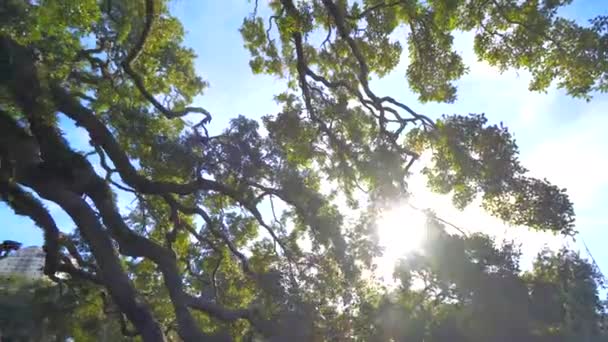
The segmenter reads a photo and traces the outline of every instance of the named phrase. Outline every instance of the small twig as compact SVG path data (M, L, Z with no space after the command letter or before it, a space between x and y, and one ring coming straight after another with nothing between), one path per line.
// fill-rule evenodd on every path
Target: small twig
M465 230L446 220L436 215L433 215L434 218L441 222L450 226L455 229L464 236L468 238L468 234L465 231ZM417 211L419 211L423 213L427 213L425 211L421 209L416 207L412 205L409 201L407 202L408 206Z
M593 264L601 276L602 279L605 283L606 279L594 257L587 245L584 239L581 236L581 241L584 247L586 252L591 259L593 263Z
M252 12L252 17L254 17L254 19L257 15L258 7L258 0L255 0L253 14Z
M186 207L174 199L170 196L166 196L165 199L169 204L176 207L180 211L186 214L197 214L205 221L207 229L217 238L224 242L233 255L238 258L241 263L242 268L245 273L251 276L256 276L255 272L252 269L246 256L238 250L238 249L230 239L219 229L214 221L205 210L199 207ZM219 222L220 228L223 228L223 223Z
M64 246L67 250L71 257L74 258L79 266L82 267L86 264L84 260L78 251L78 250L73 242L69 237L64 234L60 234L60 244Z
M109 182L111 182L112 181L111 177L113 173L117 172L117 170L113 168L112 168L108 166L106 158L105 153L101 147L97 145L92 142L89 143L94 147L94 148L98 155L100 160L100 164L102 167L106 172L105 180Z
M186 107L180 110L171 110L165 107L160 103L156 99L146 88L142 77L134 71L130 65L124 62L123 61L122 66L126 73L130 76L142 95L160 112L166 117L170 119L183 117L184 116L193 113L203 114L205 117L203 120L204 123L208 123L211 119L211 115L208 111L201 107Z
M139 193L135 190L131 188L125 186L113 180L111 180L108 182L117 188L123 191L128 192L135 194L137 194Z
M409 173L410 168L411 168L416 160L418 160L419 156L411 156L409 161L407 165L406 164L405 172L408 173Z
M172 221L173 225L173 229L166 233L165 235L168 247L172 249L172 244L176 241L177 235L179 231L182 227L181 221L179 217L179 213L176 207L174 206L170 206L170 220Z
M271 39L270 36L270 32L272 29L272 24L273 20L275 21L279 18L283 16L284 12L284 8L282 8L279 13L278 15L273 15L269 17L268 22L268 28L266 31L266 36L269 43L270 43Z
M331 37L332 32L331 19L329 16L328 21L328 33L326 37L322 43L321 43L320 47L322 48L326 45L325 44L329 42Z

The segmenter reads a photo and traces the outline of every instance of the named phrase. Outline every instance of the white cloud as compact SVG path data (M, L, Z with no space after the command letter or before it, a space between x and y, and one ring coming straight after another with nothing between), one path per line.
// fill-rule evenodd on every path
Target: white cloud
M507 74L511 74L511 72L502 73L499 68L491 65L487 62L482 60L478 60L474 55L463 57L463 58L467 64L468 69L469 67L468 75L475 78L479 80L485 79L488 80L492 80L504 77L506 73Z
M587 210L597 206L600 196L608 190L608 152L608 139L605 132L608 125L608 117L604 116L602 112L605 107L606 103L598 102L585 113L581 114L577 120L548 134L546 139L541 143L528 149L530 152L523 154L524 164L531 170L531 174L537 177L545 177L556 184L567 188L576 208ZM553 120L560 120L559 116Z

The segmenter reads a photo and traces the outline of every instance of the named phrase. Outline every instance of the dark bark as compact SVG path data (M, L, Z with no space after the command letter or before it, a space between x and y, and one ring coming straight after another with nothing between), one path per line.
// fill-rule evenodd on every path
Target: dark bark
M217 191L231 196L238 197L237 192L217 182L201 178L191 182L187 183L159 182L150 180L139 174L108 128L87 108L83 106L64 89L56 85L52 89L54 99L58 110L64 113L72 119L80 126L86 129L90 135L92 142L96 145L102 147L112 161L124 182L131 187L139 192L147 194L161 194L174 193L184 195L206 190Z
M82 162L87 160L71 150L59 134L56 128L50 124L49 116L54 114L54 110L41 103L42 92L31 52L27 49L4 37L0 37L0 55L9 56L9 76L2 81L11 91L13 96L30 123L30 128L38 143L43 161L36 164L19 159L23 156L12 154L16 165L22 165L22 169L16 170L15 178L17 182L32 188L41 197L56 203L71 217L81 232L84 239L90 247L99 268L103 282L115 302L141 334L145 341L165 341L163 331L145 304L138 301L136 292L124 271L105 228L98 220L92 208L80 197L81 193L74 191L74 183L82 180L76 175L78 171L84 171L94 172L90 165ZM8 127L8 121L2 120L0 130L20 132L8 136L14 139L2 139L0 148L5 151L9 151L27 141L27 134L18 127ZM65 170L68 174L66 179Z
M0 194L5 202L14 210L16 214L28 216L43 230L45 243L43 248L46 253L44 271L45 275L54 275L58 268L59 250L59 231L53 219L43 204L29 193L25 191L19 186L8 181L0 181Z
M112 243L104 228L97 219L95 213L87 203L77 194L65 190L65 186L51 181L42 181L33 179L29 181L24 179L25 184L37 191L42 197L58 204L72 219L78 227L85 241L89 245L99 267L103 282L115 303L133 324L140 333L145 341L166 341L162 329L147 307L137 299L137 295L129 279L122 268L119 258L115 253ZM43 179L45 175L38 175Z

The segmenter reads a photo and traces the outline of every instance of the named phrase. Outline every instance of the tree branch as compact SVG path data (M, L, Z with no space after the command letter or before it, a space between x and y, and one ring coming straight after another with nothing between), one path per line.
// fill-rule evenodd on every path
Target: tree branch
M46 254L45 259L44 274L49 276L54 275L57 270L59 255L59 231L54 220L42 203L31 194L25 191L17 185L8 181L0 181L0 193L1 199L7 203L13 210L16 214L26 216L33 220L44 232L44 239L45 243L43 248Z
M63 262L58 265L57 271L62 272L68 274L73 277L76 278L88 281L97 285L102 286L105 284L102 278L95 274L85 271L80 268L76 268L71 262L68 258L64 257Z
M366 17L371 14L371 12L378 10L378 9L392 7L404 3L404 1L394 1L396 2L384 3L386 2L381 2L375 5L369 7L363 10L358 16L346 15L346 18L357 21Z
M217 225L209 215L200 207L189 207L185 206L168 195L165 198L169 205L188 215L198 215L205 221L207 229L217 238L221 240L228 247L231 252L240 262L244 273L255 278L256 276L255 272L251 268L247 257L242 253L238 249L231 240L216 227ZM222 226L222 223L218 224Z
M144 48L146 42L150 33L155 19L155 15L154 0L145 0L145 14L144 27L140 36L134 47L130 50L124 62L127 65L131 65L140 55Z
M39 175L30 179L22 179L26 184L37 191L41 196L60 205L76 223L85 239L90 246L99 266L104 284L108 289L114 301L127 316L141 334L145 341L164 341L162 330L146 306L138 302L136 293L129 279L122 269L119 259L114 253L114 248L104 228L100 225L94 212L84 200L78 195L65 190L63 186L51 180L45 179L45 175ZM85 274L69 269L64 269L69 273L81 276Z
M186 295L186 301L188 306L195 309L202 311L209 314L213 317L226 322L235 321L241 319L251 319L251 310L248 309L234 310L227 309L219 305L212 302L195 297L191 295Z
M144 79L133 69L133 65L143 50L155 20L155 15L154 0L145 0L145 12L146 12L143 30L136 44L129 52L126 58L121 64L121 65L128 76L129 75L140 92L156 109L169 119L181 117L191 113L197 113L205 115L203 122L208 123L211 119L211 114L203 108L197 107L187 107L177 111L168 109L155 99L157 98L146 89Z
M83 106L58 85L53 85L52 88L53 95L58 109L87 130L94 144L102 147L112 161L116 169L126 184L142 193L153 194L162 194L173 193L185 195L189 194L202 190L208 190L217 191L232 197L239 197L237 192L217 182L201 178L189 183L184 183L162 182L152 181L139 174L108 128L87 108Z
M208 111L201 107L186 107L180 110L171 110L167 108L157 101L153 94L152 94L146 89L143 78L133 70L131 66L123 62L123 68L127 74L131 77L136 86L142 95L160 112L166 117L170 119L182 117L189 114L194 113L202 114L206 117L201 121L204 123L208 123L211 119L211 115Z

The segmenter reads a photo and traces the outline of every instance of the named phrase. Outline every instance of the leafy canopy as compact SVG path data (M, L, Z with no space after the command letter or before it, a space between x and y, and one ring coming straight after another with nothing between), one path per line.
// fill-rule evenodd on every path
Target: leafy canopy
M504 125L491 125L483 115L427 117L397 99L374 92L369 80L393 72L408 47L407 83L422 101L456 101L455 81L468 70L452 45L454 31L475 31L475 54L494 65L531 71L533 90L544 90L553 82L574 96L588 98L595 92L606 92L607 19L599 15L586 27L555 14L567 1L520 2L509 0L475 1L445 0L423 1L269 1L271 17L258 17L256 2L241 28L245 48L251 53L251 71L286 78L287 88L275 97L282 110L259 121L237 116L220 135L210 136L206 128L213 114L191 104L208 84L194 72L195 52L183 45L184 27L169 11L165 0L46 0L33 2L9 0L0 3L0 196L19 215L30 217L45 232L45 275L61 284L86 283L97 297L100 291L115 309L121 332L145 341L221 341L260 338L271 341L366 340L377 326L376 316L385 291L366 276L381 250L376 242L376 219L386 205L409 196L407 182L412 164L430 150L433 163L424 171L433 190L451 195L459 208L480 197L486 210L509 223L569 235L574 233L572 204L564 190L544 180L530 178L518 160L516 143ZM443 261L432 259L423 274L441 273L434 286L465 293L481 288L475 298L441 297L437 308L415 320L416 331L441 340L441 331L457 331L488 340L485 320L503 316L481 315L490 307L504 304L491 296L491 282L519 282L518 292L534 283L523 281L510 260L508 281L480 272L467 251L481 249L493 255L493 270L510 251L497 250L483 237L470 241L448 236L445 243L457 245L449 259L460 264L462 273L442 273ZM72 235L62 234L44 201L53 202L73 219L76 229ZM59 118L68 118L88 133L88 147L64 138ZM426 292L413 292L404 285L402 312L417 316L412 300L437 301ZM565 252L539 260L539 265L561 264L565 258L595 277L583 261ZM589 326L598 326L596 302L588 301L581 305ZM86 329L69 333L77 340L97 339L95 328L85 338ZM134 200L129 208L118 208L117 196ZM90 317L105 313L97 300ZM556 283L566 276L557 272L545 281ZM589 298L594 287L577 285ZM569 331L560 315L554 323ZM453 303L457 299L466 301L465 309ZM479 303L484 310L470 312ZM533 277L546 277L539 269ZM556 329L540 323L550 333Z
M605 303L599 299L598 288L604 287L604 279L595 265L582 258L578 253L564 249L558 251L542 250L535 259L532 270L524 272L519 267L520 251L511 241L498 245L486 235L457 236L448 234L445 227L431 215L428 223L429 237L421 251L402 260L395 271L395 277L400 281L397 289L376 299L375 305L366 305L361 324L367 328L361 332L360 341L524 341L529 342L552 341L605 341L608 337L604 331L606 316Z

